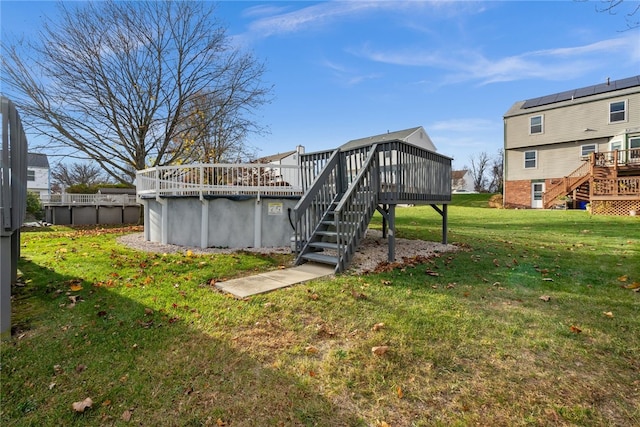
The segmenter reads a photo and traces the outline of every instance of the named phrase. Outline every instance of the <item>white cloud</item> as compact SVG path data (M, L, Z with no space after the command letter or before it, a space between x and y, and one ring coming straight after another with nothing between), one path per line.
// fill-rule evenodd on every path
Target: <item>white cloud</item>
M350 52L372 61L403 66L427 67L445 70L450 73L444 80L449 83L477 80L480 84L536 78L551 80L561 80L575 77L604 66L609 67L612 61L623 63L631 61L638 61L640 50L636 33L629 33L621 37L601 41L582 46L570 47L533 51L501 58L488 58L478 51L463 50L443 52L439 51L421 51L408 49L387 51L373 49L368 45L357 51Z

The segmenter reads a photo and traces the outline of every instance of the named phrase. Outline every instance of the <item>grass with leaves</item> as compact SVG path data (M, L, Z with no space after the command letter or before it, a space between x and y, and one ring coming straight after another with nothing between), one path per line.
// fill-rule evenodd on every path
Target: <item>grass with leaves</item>
M582 211L501 210L484 208L477 195L456 196L449 210L449 241L460 249L428 259L409 259L379 274L339 275L238 301L215 290L213 282L289 265L291 256L240 253L229 255L153 254L134 251L118 244L116 237L133 229L78 229L64 228L22 233L21 283L13 289L14 337L1 343L1 425L166 425L261 426L640 425L640 293L633 288L640 287L640 223L637 217L598 217ZM397 236L440 241L440 216L429 206L397 210ZM91 397L93 405L82 413L72 410L72 404ZM371 226L380 228L380 217L375 217Z

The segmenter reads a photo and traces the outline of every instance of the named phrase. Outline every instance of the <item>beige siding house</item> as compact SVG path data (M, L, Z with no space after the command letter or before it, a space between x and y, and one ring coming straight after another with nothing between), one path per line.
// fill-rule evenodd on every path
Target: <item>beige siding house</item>
M617 203L619 214L635 209L640 199L640 187L636 193L628 189L640 185L636 180L640 174L640 75L628 78L523 101L516 102L504 115L504 146L505 150L504 187L504 206L527 208L546 208L557 206L568 199L578 206L586 204L578 202L600 202Z

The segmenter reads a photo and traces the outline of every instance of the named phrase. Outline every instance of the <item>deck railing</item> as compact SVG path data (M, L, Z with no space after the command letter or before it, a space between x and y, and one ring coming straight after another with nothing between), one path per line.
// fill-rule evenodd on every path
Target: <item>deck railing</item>
M615 179L600 179L595 181L590 195L593 197L611 196L616 197L633 197L637 198L640 193L640 177L622 177Z
M45 206L126 206L137 205L137 200L135 195L119 194L74 194L66 193L64 194L41 195L40 198L41 203Z
M621 150L616 150L612 151L595 153L595 165L603 167L623 166L640 166L640 148L633 148L635 149Z
M328 215L330 208L336 204L338 199L341 194L341 179L340 156L339 150L335 150L329 159L324 163L323 168L315 177L303 196L298 202L294 209L295 215L295 234L296 240L295 251L297 256L306 251L311 238Z
M298 165L250 164L196 164L180 166L165 166L146 169L137 173L136 182L138 196L143 198L175 196L200 196L259 195L297 196L302 194L301 174Z
M335 217L338 259L337 271L344 271L353 257L356 249L365 232L378 204L379 186L380 177L375 144L360 166L360 170L335 209Z
M451 200L451 159L436 153L399 141L378 144L380 180L381 185L380 192L380 203L447 202Z

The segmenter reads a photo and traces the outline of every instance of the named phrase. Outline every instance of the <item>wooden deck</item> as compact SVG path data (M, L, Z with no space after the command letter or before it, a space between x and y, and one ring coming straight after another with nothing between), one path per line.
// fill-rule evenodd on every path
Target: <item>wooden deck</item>
M560 199L569 196L574 202L585 201L592 204L592 213L624 215L635 209L640 209L640 149L631 149L596 153L592 153L589 158L578 168L562 179L555 185L549 188L543 197L544 207L548 208L558 204Z

